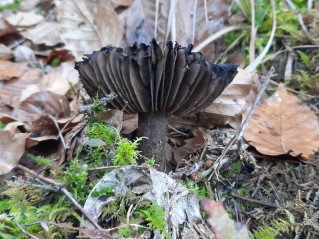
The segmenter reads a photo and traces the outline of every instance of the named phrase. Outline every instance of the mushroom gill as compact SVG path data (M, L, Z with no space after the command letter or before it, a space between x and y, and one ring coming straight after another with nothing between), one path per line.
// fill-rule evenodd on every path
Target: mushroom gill
M203 110L215 100L232 80L237 72L237 66L229 64L215 64L206 60L203 54L199 52L192 52L192 45L183 48L177 43L167 42L166 44L158 43L153 39L150 45L143 44L130 46L124 49L108 46L87 56L80 62L76 62L76 68L79 72L81 80L88 94L92 97L115 93L119 96L111 102L111 106L129 113L138 113L139 118L138 129L138 135L148 137L140 144L140 149L145 156L150 157L154 156L161 169L165 169L167 162L164 151L166 128L170 115L183 116Z

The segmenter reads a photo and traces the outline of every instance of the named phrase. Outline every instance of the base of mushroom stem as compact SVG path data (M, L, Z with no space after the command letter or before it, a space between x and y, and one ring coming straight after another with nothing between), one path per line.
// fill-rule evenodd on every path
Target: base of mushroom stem
M171 166L166 156L165 151L165 140L167 129L168 121L171 114L157 112L153 112L149 113L138 113L138 129L137 131L138 137L147 137L143 139L139 145L139 149L141 152L141 154L149 158L153 157L157 164L160 165L160 170L163 171L170 170Z

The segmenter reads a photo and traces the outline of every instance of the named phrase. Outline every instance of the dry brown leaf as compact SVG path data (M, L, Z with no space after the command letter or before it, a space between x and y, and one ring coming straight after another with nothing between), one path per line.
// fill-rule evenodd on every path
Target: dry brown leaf
M35 27L21 33L24 37L30 40L35 44L44 44L48 46L54 46L62 42L62 40L60 36L59 25L57 22L44 22L39 24Z
M69 103L67 99L64 95L60 95L49 91L42 91L34 94L29 97L20 103L19 107L18 108L26 112L36 114L40 116L48 114L58 118L62 118L67 117L71 114L70 113Z
M9 24L18 27L27 27L35 25L41 22L42 21L44 17L41 15L29 12L19 12L16 14L5 18L5 19Z
M8 47L3 44L0 44L0 61L5 61L10 59L13 58L13 51ZM0 67L1 69L1 65Z
M252 92L254 83L258 78L257 74L248 72L242 69L238 69L238 73L235 77L233 81L213 103L203 111L205 116L209 117L212 121L219 125L229 125L236 129L239 129L241 124L241 114L245 111L246 107L247 100Z
M58 17L61 29L61 37L66 45L66 48L70 50L77 60L80 60L84 54L89 54L105 45L110 44L119 45L123 34L123 26L112 6L110 1L106 0L99 0L95 2L86 0L66 0L58 3L57 5Z
M15 33L17 32L15 28L16 27L14 27L10 25L2 18L0 18L0 37L4 36L8 34Z
M79 76L78 71L74 69L74 63L73 61L71 62L65 62L63 63L59 66L53 69L53 70L43 77L40 84L39 83L40 90L44 90L49 91L63 95L67 93L70 88L70 83L75 84L79 81Z
M0 86L0 102L3 104L7 104L12 106L15 107L19 105L20 101L21 92L27 88L30 85L39 83L43 75L42 71L38 69L30 69L24 73L19 79L9 80L4 82L2 89ZM18 66L17 63L13 66Z
M148 43L156 36L157 41L163 42L167 40L171 40L179 42L180 45L186 46L191 43L196 46L212 34L223 28L225 23L228 20L229 4L227 0L207 0L207 10L204 3L195 0L181 1L158 0L158 12L156 6L157 1L135 0L129 10L126 22L127 26L126 31L127 42L132 45L135 41L139 43ZM209 60L214 59L214 54L219 44L208 44L210 45L204 48L204 52ZM195 26L193 20L195 15L196 17ZM220 42L218 40L214 42Z
M16 63L9 61L0 61L0 81L3 80L9 80L13 78L18 78L20 77L26 72L27 68L27 63Z
M297 97L287 92L285 88L281 87L269 98L262 104L257 107L249 126L244 136L248 143L252 145L261 153L267 155L278 155L289 154L305 161L311 159L314 155L314 151L317 151L319 147L319 124L317 116L307 107L302 105Z
M151 41L151 39L155 37L155 28L156 6L156 1L140 0L135 0L131 6L128 11L128 16L126 20L126 36L128 44L141 43L147 43ZM156 38L159 41L165 41L166 25L168 14L169 6L169 1L165 0L159 0L159 12L158 21L159 21Z
M129 134L133 132L133 131L137 129L138 123L138 114L124 114L123 116L123 120L122 125L121 134Z
M19 161L25 150L25 142L27 137L27 133L22 133L12 136L10 132L8 131L1 130L0 133L0 176L9 172L15 167L16 167L19 162Z

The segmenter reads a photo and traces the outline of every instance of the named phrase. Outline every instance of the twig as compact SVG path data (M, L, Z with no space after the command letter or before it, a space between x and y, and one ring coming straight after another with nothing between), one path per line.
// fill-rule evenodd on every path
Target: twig
M16 225L22 232L28 236L33 239L39 239L39 238L33 235L28 232L19 224L15 218L13 220Z
M58 125L56 121L52 115L48 115L48 116L53 122L55 126L58 131L59 137L62 143L64 150L66 150L66 145L64 139L64 138Z
M231 147L236 141L239 142L242 138L244 134L244 133L247 128L258 103L260 102L261 97L264 93L264 92L267 87L272 76L274 72L274 68L272 67L265 78L260 90L244 122L241 127L240 131L232 138L230 142L226 145L221 154L216 161L215 161L213 166L209 169L208 174L211 173L211 174L208 178L208 180L210 180L214 172L218 175L218 170L225 162L222 161L222 160L228 151Z
M19 182L23 183L32 187L38 188L50 191L58 192L59 190L56 189L45 185L36 184L30 183L19 178L15 176L12 176L12 180L13 179Z
M254 112L256 108L258 103L259 103L261 98L265 91L275 70L274 67L271 67L271 68L264 80L256 98L245 120L238 135L238 140L241 140L245 131L248 126Z
M285 87L287 91L289 91L303 96L311 98L316 98L316 97L311 95L296 91L288 87ZM270 84L272 84L278 86L281 84L276 82L277 81L270 80Z
M170 125L168 125L169 128L179 133L184 136L188 136L189 135L178 130Z
M275 204L266 202L260 201L253 199L238 195L239 194L231 193L232 195L233 196L240 199L254 203L262 205L269 207L276 208L280 207Z
M38 178L42 181L45 182L54 186L60 191L66 195L66 196L73 204L88 220L94 227L98 229L102 229L97 223L84 209L81 205L77 203L77 202L72 195L64 186L64 184L59 183L51 179L44 177L40 175L37 175L37 173L25 167L20 164L18 164L17 167L18 168Z

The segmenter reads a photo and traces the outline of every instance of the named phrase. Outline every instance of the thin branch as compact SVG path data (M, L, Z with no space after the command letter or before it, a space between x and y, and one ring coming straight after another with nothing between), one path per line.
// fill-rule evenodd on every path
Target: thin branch
M82 206L78 203L77 202L72 195L65 187L65 185L55 181L49 178L44 177L40 175L37 175L37 173L25 167L20 164L18 164L17 167L18 168L32 175L33 176L35 176L42 181L52 185L54 186L60 191L66 195L66 196L73 204L87 219L94 227L98 229L102 229L97 223L91 216L91 215L86 212Z
M15 218L13 220L16 225L20 230L21 231L26 235L33 239L39 239L39 238L33 235L28 232L19 224Z
M206 173L211 175L208 178L209 181L215 172L218 177L218 172L219 168L227 161L222 160L228 151L233 145L236 141L239 142L242 138L244 134L244 133L248 126L252 116L257 106L257 105L260 101L261 97L264 93L264 92L267 87L272 76L274 72L274 68L272 67L265 78L263 83L253 104L246 118L241 127L240 131L232 138L230 142L226 145L221 154L218 158L214 163L214 164Z
M45 185L30 183L19 178L15 176L14 176L11 178L19 182L23 183L32 187L39 188L44 190L58 192L59 190L55 188L50 187Z
M277 208L280 207L275 204L261 201L260 201L253 199L238 195L239 194L231 193L232 195L233 196L240 199L253 203L259 204L265 206L275 208Z

